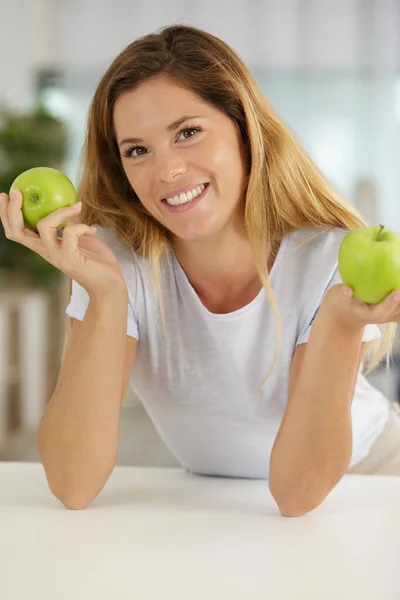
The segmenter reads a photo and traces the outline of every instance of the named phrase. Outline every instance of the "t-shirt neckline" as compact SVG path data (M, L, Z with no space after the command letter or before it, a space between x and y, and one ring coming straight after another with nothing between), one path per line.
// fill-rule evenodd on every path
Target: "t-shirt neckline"
M239 316L255 307L265 296L263 287L252 301L246 305L232 312L220 314L211 312L204 306L192 285L188 279L185 272L179 262L171 246L170 250L177 274L180 280L191 295L199 308L205 315L213 319L224 320ZM289 234L286 234L282 239L274 262L270 271L269 276L272 286L272 281L278 265L280 261L288 241Z

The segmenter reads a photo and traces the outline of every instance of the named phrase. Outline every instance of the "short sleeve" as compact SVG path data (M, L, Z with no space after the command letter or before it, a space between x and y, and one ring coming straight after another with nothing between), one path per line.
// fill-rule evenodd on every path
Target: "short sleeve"
M311 313L305 328L301 331L296 343L298 345L308 342L310 335L312 326L321 304L323 296L328 290L332 286L339 283L343 283L340 276L338 269L336 268L333 276L326 287L318 305ZM382 336L380 329L377 324L369 324L364 329L362 341L365 342L369 342L376 339L380 339Z
M74 280L72 280L72 291L69 303L65 311L67 315L76 319L83 321L89 302L89 296L86 290L78 283ZM128 304L127 333L127 335L136 339L139 340L138 324L133 312L131 301L129 299Z

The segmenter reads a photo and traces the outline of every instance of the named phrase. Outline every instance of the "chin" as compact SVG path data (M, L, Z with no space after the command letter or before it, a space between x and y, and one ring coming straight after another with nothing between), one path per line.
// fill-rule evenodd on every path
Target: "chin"
M217 235L222 231L223 227L219 226L212 226L209 224L208 226L198 227L187 227L179 231L173 232L173 235L178 238L187 242L198 242L209 239Z
M174 237L186 242L192 242L201 241L206 239L210 237L210 233L206 232L202 232L192 233L194 232L187 233L178 232L173 234Z

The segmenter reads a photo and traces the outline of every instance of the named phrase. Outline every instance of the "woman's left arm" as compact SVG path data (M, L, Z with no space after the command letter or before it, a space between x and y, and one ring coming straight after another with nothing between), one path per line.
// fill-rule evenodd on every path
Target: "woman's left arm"
M370 323L383 323L400 321L400 303L394 292L378 305L366 305L353 297L351 289L341 283L331 287L325 295L313 323L308 343L299 345L294 355L286 410L271 453L269 488L283 516L300 516L318 507L346 472L352 456L352 437L351 406L363 350L363 328Z

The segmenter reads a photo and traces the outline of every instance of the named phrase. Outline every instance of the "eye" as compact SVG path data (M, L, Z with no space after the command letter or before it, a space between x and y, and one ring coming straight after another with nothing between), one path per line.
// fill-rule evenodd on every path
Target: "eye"
M188 139L192 138L198 133L202 130L200 129L202 128L195 126L191 127L187 127L180 130L178 134L178 138L183 134L184 136L183 140L184 139Z
M127 149L123 151L123 156L129 158L136 158L144 155L147 151L148 150L144 147L140 146L132 146Z
M127 158L138 158L144 156L148 152L146 148L142 146L134 145L123 151L123 156ZM178 140L182 135L184 140L191 139L198 133L203 130L197 126L192 126L190 127L186 127L181 129L178 133Z

